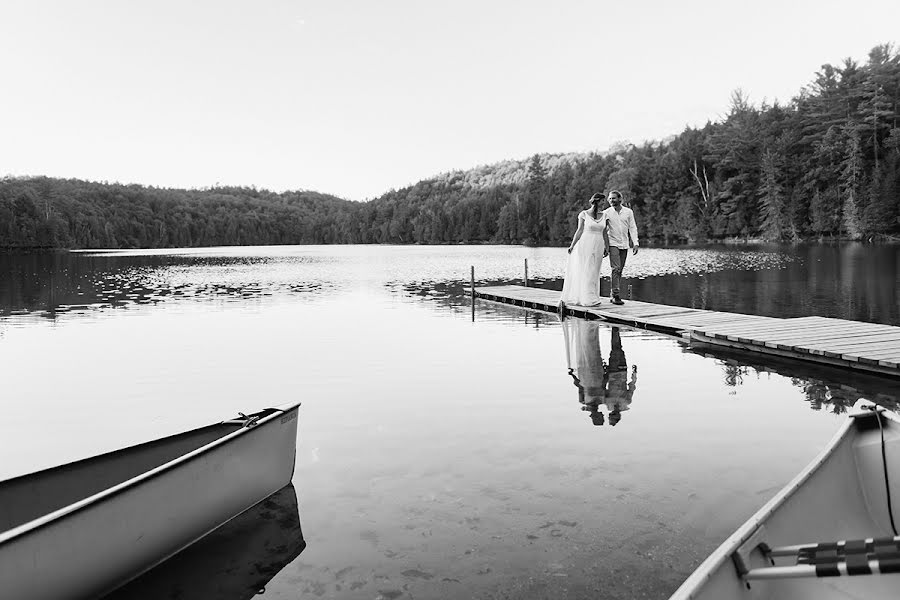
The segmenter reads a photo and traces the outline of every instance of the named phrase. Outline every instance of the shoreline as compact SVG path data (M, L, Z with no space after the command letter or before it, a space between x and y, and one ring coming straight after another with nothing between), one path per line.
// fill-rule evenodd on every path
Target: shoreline
M522 242L514 243L473 241L461 242L425 243L404 243L318 244L299 243L295 244L242 244L211 246L177 246L109 248L105 247L89 248L29 247L0 247L0 255L45 254L57 254L79 252L140 251L153 251L195 249L216 247L228 248L294 246L411 246L520 246L524 248L565 248L566 244L534 244ZM703 242L695 241L664 242L660 240L652 239L642 244L640 248L661 248L768 245L791 246L810 244L822 244L826 245L847 243L878 244L900 243L900 237L883 234L862 239L843 236L833 236L801 239L796 241L774 241L751 237L745 238L727 238L707 240Z

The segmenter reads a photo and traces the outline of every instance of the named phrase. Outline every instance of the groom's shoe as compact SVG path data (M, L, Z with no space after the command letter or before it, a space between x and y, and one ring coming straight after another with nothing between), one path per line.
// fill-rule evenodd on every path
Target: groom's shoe
M611 300L611 303L618 305L623 305L624 301L622 300L618 294L614 294Z

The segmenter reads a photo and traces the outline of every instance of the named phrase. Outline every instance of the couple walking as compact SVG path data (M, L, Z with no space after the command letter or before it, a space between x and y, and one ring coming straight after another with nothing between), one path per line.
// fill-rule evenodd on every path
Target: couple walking
M609 207L604 210L599 209L605 197L599 193L593 194L590 199L591 207L578 214L578 227L568 251L565 279L560 301L561 310L567 305L594 306L601 303L600 290L600 270L603 258L609 255L612 272L611 279L611 303L624 304L620 296L620 282L629 247L636 255L638 251L638 234L633 211L622 205L622 193L613 189L608 196Z

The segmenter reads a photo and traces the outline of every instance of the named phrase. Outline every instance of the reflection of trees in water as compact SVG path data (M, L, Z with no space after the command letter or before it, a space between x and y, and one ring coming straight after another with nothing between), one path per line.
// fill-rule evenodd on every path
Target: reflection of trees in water
M702 309L777 317L800 317L816 315L900 326L900 288L895 284L900 278L900 244L864 244L855 242L838 244L806 244L790 247L790 253L798 259L786 262L779 268L733 269L696 273L652 276L641 279L631 278L628 282L633 288L634 299ZM539 286L561 290L562 280L555 280Z
M246 280L256 265L268 263L269 259L264 257L226 257L167 255L132 255L124 256L58 253L0 254L0 316L23 313L36 313L49 318L72 311L142 304L153 304L174 298L187 299L223 298L244 300L261 298L277 292L290 293L321 291L326 287L325 283L296 281L263 282ZM246 269L248 273L230 274L229 270ZM202 269L208 269L221 277L210 277Z
M836 414L843 414L861 398L865 397L857 389L846 389L820 381L806 380L791 378L792 383L803 391L810 406L815 411L826 409ZM891 398L883 398L882 400L895 401ZM874 401L876 399L866 397L866 399Z
M667 296L639 296L672 298L671 303L720 310L779 317L821 315L847 319L900 325L896 282L900 245L846 243L842 244L808 244L795 247L792 252L800 259L783 264L783 268L751 271L725 271L681 278L681 282L663 281L651 282L651 286L666 286L665 290L644 289L639 286L644 282L635 282L635 293L663 293ZM693 293L684 287L697 289ZM674 278L654 278L661 280ZM695 299L700 302L690 304Z
M731 388L735 388L743 384L744 376L749 374L750 370L748 367L736 364L724 364L724 381L725 385ZM736 389L732 389L729 393L729 395L736 395Z
M792 383L802 389L810 406L814 410L829 410L836 414L842 414L855 405L858 400L863 399L876 403L892 410L900 410L900 400L897 395L871 390L863 390L844 385L822 381L808 380L792 378Z
M724 371L725 374L724 379L726 386L733 387L740 386L743 382L743 376L749 374L749 368L745 366L736 364L724 364Z
M752 374L774 373L789 378L792 384L801 389L812 410L829 410L837 414L844 413L860 399L872 401L892 410L900 410L900 381L825 365L803 363L762 355L755 355L696 343L691 347L686 347L683 351L701 354L719 361L722 367L725 385L734 388L742 385L745 377Z

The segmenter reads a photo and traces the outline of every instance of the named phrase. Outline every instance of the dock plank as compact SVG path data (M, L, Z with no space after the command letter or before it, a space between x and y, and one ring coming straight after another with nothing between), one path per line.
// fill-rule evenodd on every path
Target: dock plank
M853 321L832 319L816 319L814 320L804 317L799 318L783 319L775 319L772 325L787 325L806 328L833 328L837 327L841 328L852 327L860 330L873 331L885 331L897 328L889 325L876 324Z
M845 325L849 323L860 330L877 332L882 331L889 331L898 329L897 327L879 323L873 323L858 321L851 321L840 319L821 317L801 317L794 320L798 322L803 322L816 325L825 326Z
M858 356L882 360L896 359L900 360L900 349L884 349L882 350L865 351L867 352L853 355Z
M699 324L725 324L732 323L737 324L746 323L762 323L774 320L774 318L751 315L732 315L708 311L704 311L691 318Z
M797 328L789 328L786 330L764 331L748 330L744 331L714 330L710 330L710 335L722 336L730 338L751 340L754 339L762 339L776 343L788 344L789 342L820 338L823 337L827 339L840 339L846 332L841 330L835 331L823 330L819 329L814 331Z
M719 332L725 334L762 334L775 335L780 333L802 331L852 331L857 330L851 324L843 325L835 325L827 326L785 322L789 319L785 319L780 323L769 323L758 326L748 325L724 326L718 328Z
M900 348L900 338L893 336L876 336L863 339L855 343L847 343L835 342L829 347L836 350L872 349L892 347ZM824 343L826 340L819 340L816 342Z
M865 332L834 332L827 330L822 330L815 332L808 332L804 331L796 335L779 337L774 335L769 339L772 341L778 341L783 340L788 341L792 340L804 342L813 342L824 339L839 342L845 342L851 344L865 343L868 341L880 341L890 339L900 339L900 331L896 332L881 333Z
M850 348L862 346L866 346L870 344L890 341L895 338L891 337L877 336L865 336L858 338L848 338L841 335L833 336L799 337L767 338L767 342L774 344L780 347L790 347L794 346L803 347L816 348L824 346L836 348Z

